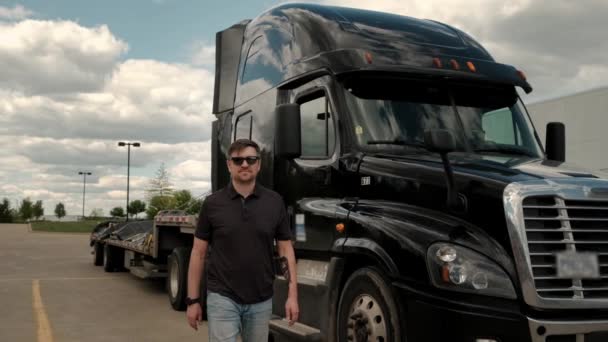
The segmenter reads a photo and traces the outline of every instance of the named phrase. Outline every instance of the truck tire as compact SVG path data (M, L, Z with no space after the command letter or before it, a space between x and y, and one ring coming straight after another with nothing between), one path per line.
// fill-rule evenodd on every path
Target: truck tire
M123 264L124 260L124 250L104 243L103 255L104 265L104 271L109 272L113 272L122 271L124 268Z
M93 247L93 261L95 266L100 266L104 265L104 248L103 244L97 241L95 241Z
M354 272L348 279L342 292L339 304L337 333L339 342L351 342L372 341L385 342L402 341L401 311L399 302L380 271L375 268L363 268Z
M186 309L185 299L187 296L187 278L190 256L190 249L185 247L176 247L172 252L168 259L168 274L166 284L167 291L169 296L170 303L174 310L181 311Z

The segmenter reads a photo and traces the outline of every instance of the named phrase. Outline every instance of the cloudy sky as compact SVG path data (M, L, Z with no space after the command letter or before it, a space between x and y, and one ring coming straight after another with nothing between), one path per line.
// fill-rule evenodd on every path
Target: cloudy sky
M0 170L0 198L9 198L13 205L22 199L43 200L47 214L52 214L56 204L63 201L69 214L81 215L83 180L78 171L93 172L87 179L86 215L94 208L102 208L106 214L112 208L126 203L126 148L117 146L117 141L139 141L143 146L131 150L131 199L144 199L144 190L161 163L165 163L176 189L189 189L197 196L210 189L210 129L214 74L215 33L243 19L250 18L283 1L267 0L188 0L86 1L70 0L4 1L0 2ZM317 0L328 4L377 10L442 21L466 31L483 44L498 61L515 65L525 71L535 90L523 100L531 102L608 85L608 23L608 0L592 0Z

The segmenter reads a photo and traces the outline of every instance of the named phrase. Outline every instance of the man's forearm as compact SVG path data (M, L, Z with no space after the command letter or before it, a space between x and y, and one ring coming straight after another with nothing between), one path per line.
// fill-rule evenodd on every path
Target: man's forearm
M198 298L201 296L200 291L200 284L202 276L204 270L205 254L197 251L193 250L190 260L188 272L188 286L187 293L189 298Z
M288 296L291 297L297 298L297 273L295 255L293 247L290 240L285 243L282 243L279 250L279 254L287 259L289 275L290 280L288 286L289 287Z

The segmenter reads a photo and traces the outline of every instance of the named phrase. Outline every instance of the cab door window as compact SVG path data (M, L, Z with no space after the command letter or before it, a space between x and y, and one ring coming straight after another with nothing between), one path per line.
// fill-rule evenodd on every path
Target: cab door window
M302 158L306 158L319 159L328 158L333 154L335 147L335 133L333 117L330 104L324 93L320 96L300 102L301 122Z

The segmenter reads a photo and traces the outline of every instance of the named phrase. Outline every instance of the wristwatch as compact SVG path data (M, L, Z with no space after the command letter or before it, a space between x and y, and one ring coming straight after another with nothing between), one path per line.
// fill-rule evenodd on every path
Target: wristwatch
M194 299L187 297L186 296L185 302L187 306L189 306L196 303L200 303L200 297L198 298L194 298Z

